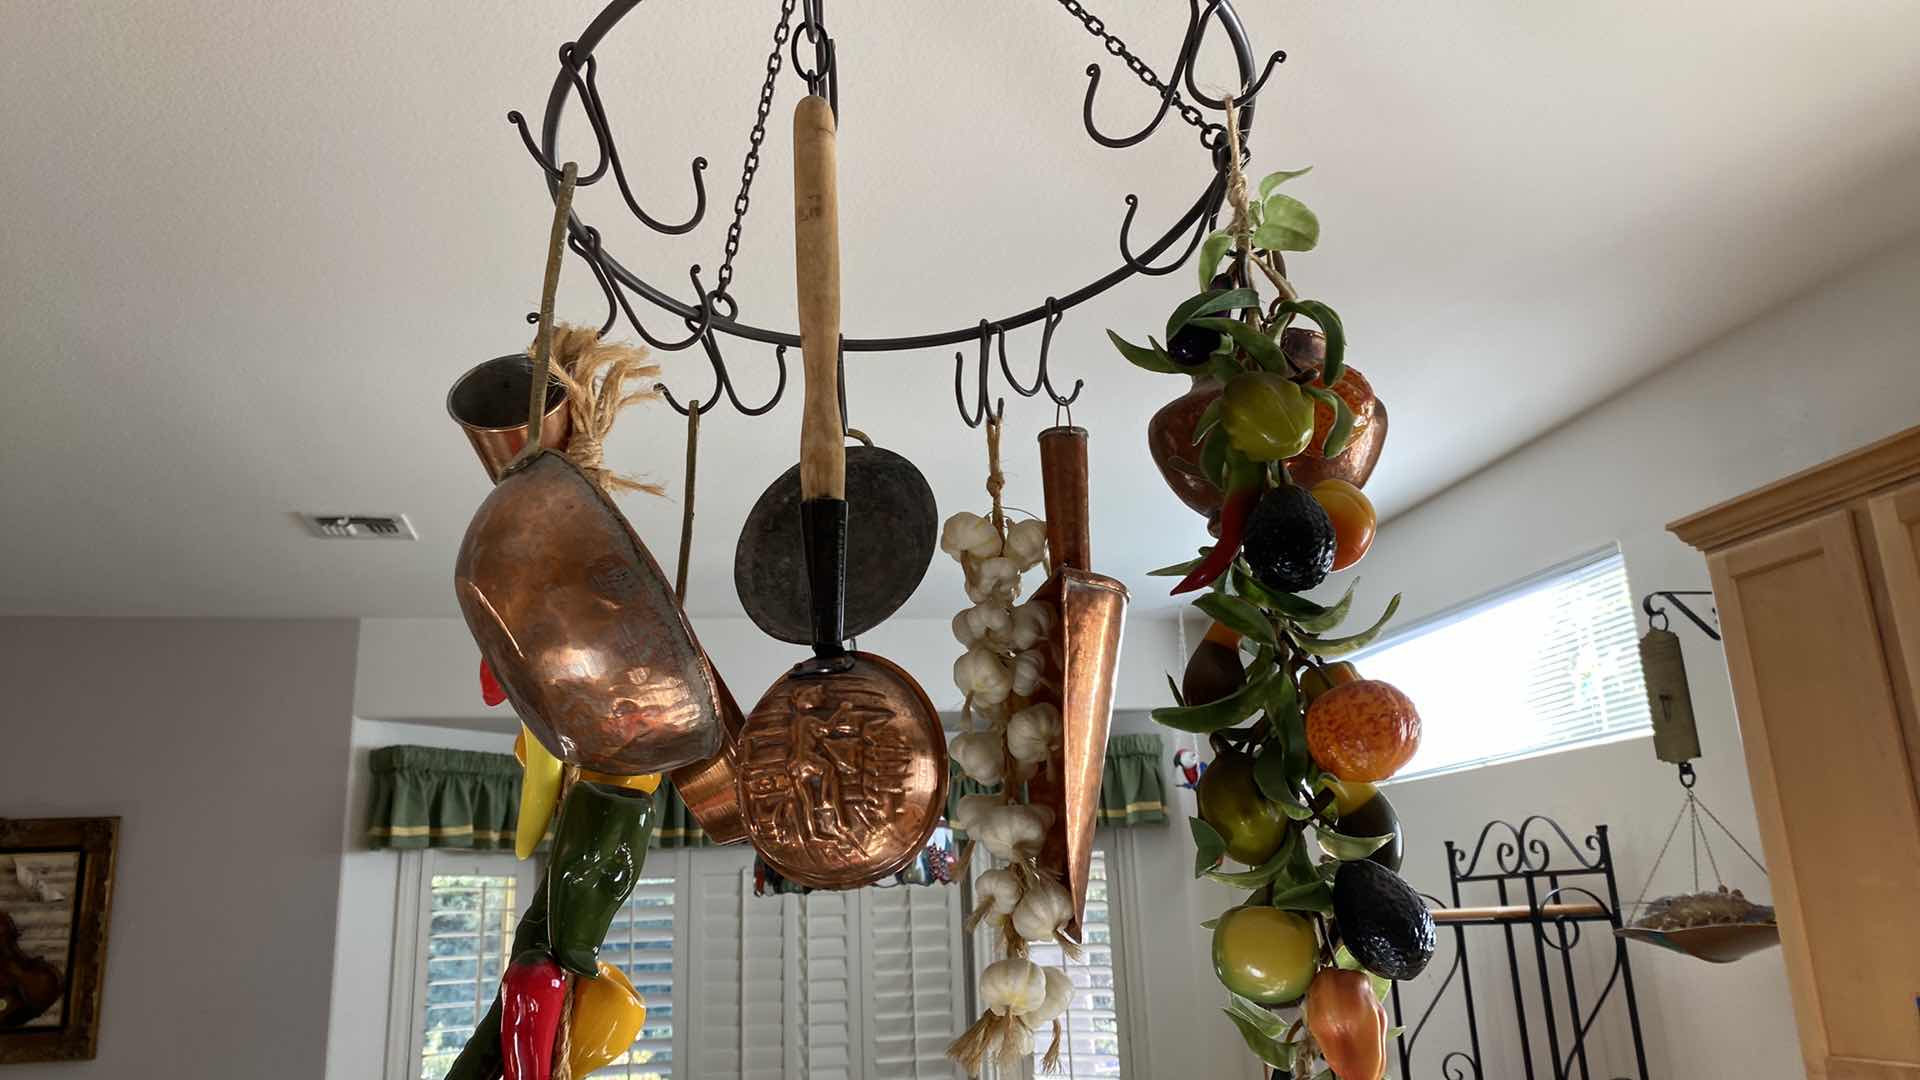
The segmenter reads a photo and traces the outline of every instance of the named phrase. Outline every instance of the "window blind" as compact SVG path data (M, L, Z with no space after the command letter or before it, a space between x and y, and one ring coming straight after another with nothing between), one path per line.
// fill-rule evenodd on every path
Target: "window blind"
M1096 847L1092 856L1085 913L1082 922L1082 958L1073 960L1058 944L1031 944L1028 956L1036 963L1064 968L1075 985L1075 993L1065 1018L1059 1073L1049 1074L1069 1080L1121 1077L1122 1073L1112 913L1105 852ZM1036 1047L1030 1070L1033 1076L1043 1076L1042 1059L1052 1038L1050 1025L1036 1032Z
M633 893L616 914L600 950L600 960L619 966L645 1000L647 1011L643 1027L628 1053L589 1075L610 1080L670 1080L675 1074L673 1048L677 979L675 956L677 879L656 874L639 879ZM652 862L672 866L673 860L656 852Z
M491 1005L508 958L507 954L518 918L517 883L513 876L435 874L429 880L428 923L425 945L425 993L420 1076L433 1080L444 1076Z
M1414 700L1423 721L1422 746L1397 779L1439 774L1550 750L1570 748L1648 732L1650 720L1637 648L1638 631L1624 561L1617 549L1610 549L1530 579L1402 633L1354 658L1365 677L1390 682Z

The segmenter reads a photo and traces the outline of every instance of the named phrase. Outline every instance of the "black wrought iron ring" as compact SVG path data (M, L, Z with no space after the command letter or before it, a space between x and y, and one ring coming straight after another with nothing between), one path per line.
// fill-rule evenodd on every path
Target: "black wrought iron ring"
M1139 274L1140 270L1221 208L1226 188L1219 181L1219 149L1215 149L1216 169L1196 203L1159 239L1114 270L1077 289L1059 296L1051 305L1043 304L1010 316L987 320L1005 332L1024 327L1076 306ZM796 347L801 343L798 333L778 331L744 323L678 300L635 275L602 247L600 256L607 272L650 303L693 324L710 323L711 330L745 340ZM980 336L977 321L949 331L901 337L843 339L843 350L851 352L888 352L940 347L975 341ZM1213 12L1230 39L1243 87L1256 85L1256 66L1248 36L1230 0L1213 0ZM562 64L550 93L542 124L541 147L548 161L556 160L560 122L574 85L575 71ZM572 44L574 63L584 63L601 41L642 0L611 0ZM1255 107L1251 99L1238 110L1242 135L1251 133ZM575 211L569 223L576 230L586 227ZM549 175L549 192L557 194L559 182Z

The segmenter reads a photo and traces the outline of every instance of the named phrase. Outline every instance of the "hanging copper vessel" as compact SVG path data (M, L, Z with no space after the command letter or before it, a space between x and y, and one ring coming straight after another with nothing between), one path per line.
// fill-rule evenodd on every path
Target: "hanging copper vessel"
M525 354L512 354L483 362L463 374L448 391L447 412L464 431L492 481L498 482L508 465L520 454L528 440L528 415L533 363ZM542 447L563 451L571 430L566 392L558 382L549 382L541 432Z
M1128 592L1119 581L1091 571L1088 507L1087 430L1076 427L1053 427L1039 435L1051 575L1034 597L1054 606L1059 615L1046 645L1047 671L1037 701L1052 695L1062 717L1062 745L1027 784L1030 803L1049 806L1055 815L1040 857L1041 867L1059 873L1073 898L1073 914L1064 931L1079 942L1086 901L1092 849Z

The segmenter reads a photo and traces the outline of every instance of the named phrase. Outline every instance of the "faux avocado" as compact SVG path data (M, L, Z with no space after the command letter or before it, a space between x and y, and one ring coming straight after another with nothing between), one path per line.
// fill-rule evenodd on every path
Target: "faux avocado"
M1247 525L1242 550L1257 579L1265 586L1286 593L1301 593L1320 585L1331 571L1336 547L1335 532L1328 514L1306 489L1289 484L1267 491L1253 510Z
M1374 862L1364 860L1342 863L1333 883L1333 909L1342 940L1355 959L1369 971L1395 981L1416 978L1425 969L1436 948L1436 929L1431 915L1421 897L1395 873Z
M1377 793L1357 808L1339 817L1337 830L1345 835L1357 837L1371 837L1390 834L1393 838L1367 858L1374 862L1397 874L1401 867L1403 855L1403 832L1396 813L1383 794Z

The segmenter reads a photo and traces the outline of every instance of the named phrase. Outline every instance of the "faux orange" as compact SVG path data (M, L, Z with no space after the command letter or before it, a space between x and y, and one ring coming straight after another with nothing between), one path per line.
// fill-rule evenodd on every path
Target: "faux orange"
M1336 546L1332 570L1337 572L1355 564L1367 553L1375 537L1377 525L1377 514L1371 500L1357 487L1343 479L1326 479L1309 490L1312 496L1327 511L1335 530Z
M1306 720L1307 741L1312 758L1341 781L1374 783L1390 778L1414 756L1421 738L1421 720L1411 700L1394 686L1378 680L1359 680L1334 687L1312 701Z

